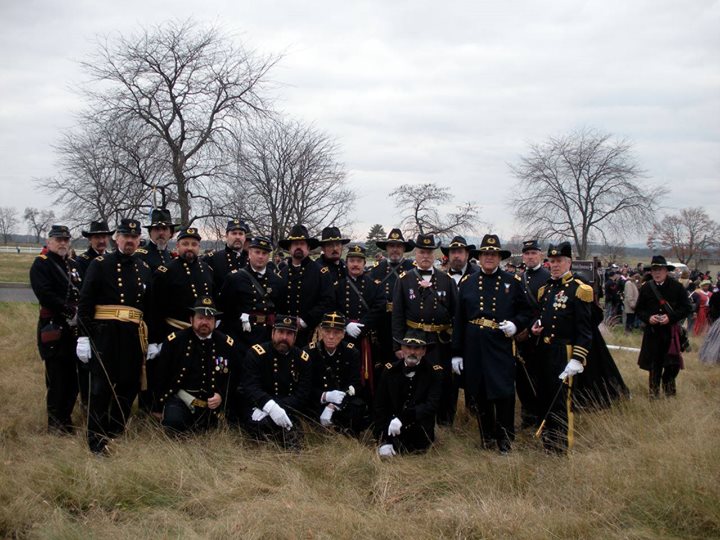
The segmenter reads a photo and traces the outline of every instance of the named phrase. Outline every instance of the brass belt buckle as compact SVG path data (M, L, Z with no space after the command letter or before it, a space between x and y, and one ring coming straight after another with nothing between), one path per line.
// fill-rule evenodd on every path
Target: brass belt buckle
M121 319L129 319L130 317L130 311L126 309L121 309L117 311L117 317Z

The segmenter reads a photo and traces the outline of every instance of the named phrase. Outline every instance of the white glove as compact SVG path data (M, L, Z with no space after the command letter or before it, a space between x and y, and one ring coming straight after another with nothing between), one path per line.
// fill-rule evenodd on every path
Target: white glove
M269 415L265 412L255 407L256 408L253 408L252 416L251 417L253 421L258 422L262 421L262 420Z
M322 426L327 427L332 425L332 417L334 410L328 406L324 408L324 409L320 417L320 422Z
M464 364L463 359L462 357L453 357L451 361L452 363L452 371L456 374L461 376L461 372L464 368Z
M396 453L392 444L387 444L380 446L378 449L378 455L381 457L391 457L397 454Z
M324 403L333 403L339 405L341 404L346 394L347 393L337 390L331 390L333 391L328 391L324 393Z
M274 400L269 400L263 407L264 412L268 413L275 424L287 430L291 429L293 425L290 419L283 408L278 405Z
M402 426L402 422L396 417L390 421L388 429L388 436L396 436L400 435L401 430Z
M584 366L577 360L571 359L566 366L565 370L559 375L559 379L564 380L569 376L573 376L582 373L584 370Z
M244 332L251 332L250 315L246 313L242 313L240 319L242 323L242 328Z
M498 326L501 331L503 331L506 337L511 337L515 335L517 331L517 327L513 322L509 321L502 321Z
M89 341L89 337L79 337L77 340L76 350L76 354L79 360L84 363L88 363L91 357L91 349Z
M160 352L162 347L162 343L159 344L155 343L150 343L148 346L146 358L147 360L151 360L158 356Z
M298 324L299 324L301 329L306 329L307 327L307 323L300 317L297 318Z
M364 324L351 322L346 325L345 332L353 338L357 338L361 334Z

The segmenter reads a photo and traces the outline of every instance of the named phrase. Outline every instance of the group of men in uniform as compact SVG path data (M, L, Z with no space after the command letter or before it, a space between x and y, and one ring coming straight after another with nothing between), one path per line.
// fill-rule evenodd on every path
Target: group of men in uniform
M69 257L69 228L54 225L49 234L47 255L38 256L31 270L31 282L41 304L37 341L46 367L49 425L54 431L72 431L71 416L79 385L87 388L88 443L92 452L106 453L110 441L124 430L135 398L140 394L140 406L175 433L215 426L221 410L229 422L258 437L296 448L301 442L301 417L356 436L372 425L381 456L427 449L435 438L435 425L453 425L460 388L464 388L467 409L476 414L483 444L506 455L513 442L516 389L521 401L523 425L540 427L547 450L565 452L572 422L571 396L574 377L582 372L590 350L592 289L570 273L572 253L568 242L548 248L549 273L542 266L543 253L535 239L523 243L523 258L528 269L522 278L501 269L500 262L510 256L494 234L485 235L478 250L458 235L445 247L431 234L421 234L407 242L398 228L377 244L388 256L366 272L366 248L343 237L337 227L325 227L319 239L311 237L306 227L297 224L279 244L290 255L281 268L269 260L274 247L269 238L249 235L249 228L239 218L227 221L225 248L202 256L198 228L179 227L174 254L167 249L177 227L166 210L155 210L148 225L149 243L140 248L141 224L133 219L122 219L114 232L98 221L86 233L91 247L75 261ZM448 274L435 267L435 252L439 247L448 258ZM115 232L116 251L108 252L109 238ZM89 373L89 380L78 384L77 371ZM309 253L319 246L323 254L315 261ZM414 249L414 261L405 257Z

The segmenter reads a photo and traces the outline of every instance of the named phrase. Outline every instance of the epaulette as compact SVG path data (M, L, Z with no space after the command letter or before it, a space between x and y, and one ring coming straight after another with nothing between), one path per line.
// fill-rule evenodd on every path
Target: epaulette
M379 262L377 261L375 261L373 265L373 267L375 267L379 265Z
M383 282L379 279L375 279L377 280L374 280L374 284L377 285L381 284Z
M148 251L144 248L139 248L137 249L136 249L135 253L146 254L148 254Z
M412 266L414 267L418 267L417 266L416 260L413 260L412 262Z
M226 336L226 342L228 345L233 346L234 344L234 339L229 336Z
M89 260L89 256L85 253L82 253L78 256L86 260Z
M312 342L308 344L308 348L311 349L315 349L316 347L316 343L314 342Z
M389 370L390 369L392 369L393 365L393 364L389 362L385 364L385 368Z
M264 348L259 344L256 344L252 346L252 348L258 355L262 355L266 352Z
M515 274L514 277L517 281L522 282L522 280L519 275Z
M177 337L175 332L174 332L167 336L167 338L168 342L172 341Z
M433 366L433 370L438 371L443 370L443 367L441 365L435 364Z
M586 284L578 279L574 279L578 284L578 288L576 292L576 297L582 301L588 303L592 302L594 295L592 287Z
M537 299L540 300L541 300L544 294L545 290L545 285L542 285L538 290L537 295Z
M349 349L353 349L354 347L354 343L350 342L347 342L347 348Z
M405 271L401 272L398 276L398 278L403 278L406 274L408 272Z
M101 262L105 259L104 258L103 256L99 256L94 259Z
M320 273L325 273L329 272L329 268L327 266L323 266L320 271L322 272Z
M463 276L460 281L460 283L462 283L468 279L469 278L469 274L468 274L464 276Z
M234 269L229 273L234 274L238 272L238 269Z
M47 256L44 254L40 254L39 253L38 258L43 259L47 259Z
M305 351L301 351L301 355L300 356L302 360L307 362L309 359L310 358L308 353Z
M206 254L206 257L210 257L214 256L216 252L214 251L216 250L212 250Z
M164 273L167 272L168 268L162 265L161 265L159 266L158 266L157 270Z

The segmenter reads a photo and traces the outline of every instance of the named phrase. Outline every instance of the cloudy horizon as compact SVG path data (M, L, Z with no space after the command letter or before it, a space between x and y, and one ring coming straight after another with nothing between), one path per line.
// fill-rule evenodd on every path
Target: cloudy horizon
M705 1L682 4L670 1L509 3L448 2L442 9L430 2L395 2L311 3L206 1L200 6L185 0L104 5L90 2L10 1L0 5L0 42L2 49L0 98L0 144L2 206L51 208L52 196L37 191L31 179L54 175L56 159L52 146L84 105L74 89L85 79L78 62L91 56L97 36L114 33L130 34L172 18L216 25L259 53L284 56L270 75L278 85L276 107L294 118L313 125L336 139L351 185L357 192L355 239L363 239L372 223L382 223L387 231L399 221L387 194L404 183L434 182L450 187L458 202L473 200L481 207L481 220L493 224L493 230L507 239L520 230L506 204L515 182L508 167L532 144L588 126L631 140L638 163L647 171L647 182L667 187L670 192L662 204L671 212L687 206L703 206L712 218L720 222L720 203L716 199L720 158L720 24L720 2Z

